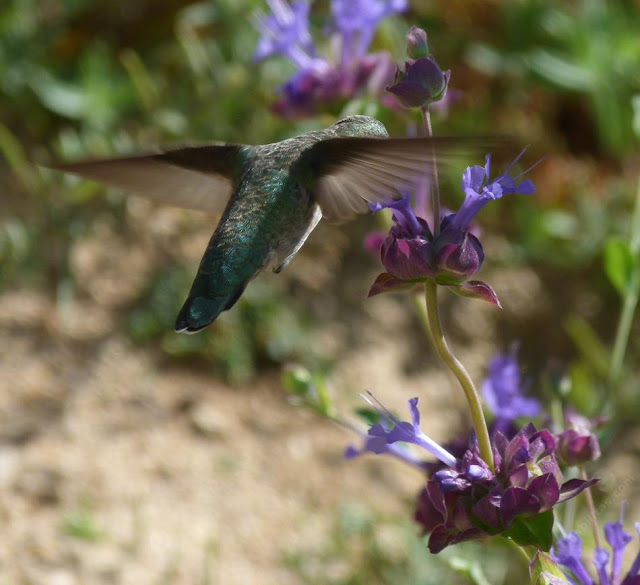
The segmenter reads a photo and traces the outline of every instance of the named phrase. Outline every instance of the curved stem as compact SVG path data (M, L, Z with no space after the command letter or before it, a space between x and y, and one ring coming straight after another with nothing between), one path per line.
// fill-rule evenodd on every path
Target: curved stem
M418 291L412 292L411 295L411 300L415 310L419 323L423 330L431 341L431 336L430 327L425 305Z
M430 334L438 355L445 365L454 375L460 384L467 400L476 435L481 456L493 472L493 456L487 426L483 413L480 399L470 376L462 364L452 353L443 334L437 302L437 284L430 280L425 283L425 291L427 314L429 324Z
M591 525L593 530L595 543L598 548L601 547L598 525L595 508L591 491L591 487L587 487L584 492L587 503L588 512ZM580 465L579 468L581 479L585 481L588 479L584 465Z

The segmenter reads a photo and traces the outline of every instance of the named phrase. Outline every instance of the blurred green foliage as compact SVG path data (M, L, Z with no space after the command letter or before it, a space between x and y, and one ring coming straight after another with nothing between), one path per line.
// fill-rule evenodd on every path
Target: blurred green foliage
M632 98L640 89L640 38L637 33L640 26L640 12L634 2L591 0L581 0L577 2L547 2L539 0L527 0L519 2L504 2L500 8L500 29L502 34L494 35L492 44L482 43L473 44L468 53L468 61L479 70L521 84L520 91L541 83L561 95L570 91L578 99L587 98L589 107L585 114L595 125L598 147L603 153L619 156L628 153L634 143ZM581 144L582 149L589 145Z
M0 6L0 145L9 172L2 179L6 202L0 217L0 287L15 285L43 288L51 294L83 288L69 260L77 240L92 232L95 219L108 215L124 235L135 235L141 229L128 214L126 200L98 186L35 166L33 162L111 155L195 140L228 140L262 144L333 123L338 111L294 123L282 121L268 111L277 87L293 70L279 57L258 65L251 61L257 34L246 18L265 5L259 0L124 2L10 0ZM521 198L483 211L482 224L509 238L504 254L492 259L494 267L530 262L554 297L553 311L580 320L566 282L602 298L602 316L587 325L605 347L612 340L617 304L611 303L620 279L609 281L601 267L604 256L621 258L606 241L628 236L634 173L629 171L634 147L640 77L640 12L631 3L585 0L575 3L527 0L498 3L488 11L479 6L458 7L415 2L406 18L387 19L377 33L373 48L390 50L397 61L402 61L407 23L426 26L437 61L453 71L452 86L466 92L447 117L436 120L437 132L511 132L550 156L533 174L539 190L535 198ZM171 333L172 319L189 285L194 266L184 267L179 258L166 254L152 265L147 287L124 310L123 326L136 342L156 344L170 358L208 360L220 374L237 381L247 380L263 365L301 358L310 348L301 341L309 335L314 321L301 304L279 302L281 291L259 281L252 283L239 306L207 332L190 339ZM345 106L345 112L365 112L380 117L396 135L418 118L359 99ZM312 32L322 51L329 50L325 27L328 2L315 2L311 10ZM576 368L591 367L575 346ZM444 198L459 198L456 178ZM640 352L632 334L630 353ZM523 332L523 353L531 343ZM564 340L575 337L569 325Z
M637 292L638 232L630 223L637 176L637 144L640 125L640 11L634 2L591 0L572 2L525 0L493 3L414 2L408 18L387 20L376 35L376 48L387 48L400 63L407 23L426 26L439 64L453 70L452 85L466 92L447 118L436 120L437 132L505 132L534 145L532 158L545 151L550 157L533 172L538 191L534 199L519 198L483 211L483 227L509 238L501 254L486 261L501 269L526 262L537 272L550 299L548 316L536 317L538 327L523 328L514 333L523 339L522 354L544 363L559 346L572 345L564 354L566 377L548 393L592 416L604 408L634 423L640 410L638 324L631 311L624 367L612 378L612 350L620 311ZM294 123L281 121L268 111L275 89L293 70L280 58L259 65L251 62L257 35L246 18L265 4L260 0L162 1L6 0L0 4L0 135L2 207L0 213L0 290L14 287L38 288L54 298L63 291L86 295L70 260L75 246L106 215L123 235L142 237L123 197L101 187L36 166L34 162L114 155L190 141L223 140L262 144L333 123L337 112ZM133 301L117 308L121 328L136 342L155 345L166 359L205 361L229 380L244 384L263 367L296 359L316 370L326 361L311 334L318 319L286 285L277 290L267 280L254 280L234 309L197 337L173 334L173 320L196 269L168 253L154 260L144 288ZM476 583L523 582L508 575L493 575L506 551L455 547L434 560L412 534L398 559L377 540L381 520L347 507L340 511L334 539L319 550L291 551L285 561L308 583ZM396 135L418 118L362 101L353 101L346 111L379 116ZM317 411L330 412L320 374L305 379L288 376L289 390L305 399L312 388ZM63 532L88 540L101 537L87 509L66 518ZM328 1L313 3L314 37L321 38ZM318 568L345 559L345 551L356 561L329 580ZM575 298L586 290L595 308L585 313ZM461 193L444 191L448 206ZM481 566L464 559L485 557ZM615 411L611 406L610 396L620 397Z

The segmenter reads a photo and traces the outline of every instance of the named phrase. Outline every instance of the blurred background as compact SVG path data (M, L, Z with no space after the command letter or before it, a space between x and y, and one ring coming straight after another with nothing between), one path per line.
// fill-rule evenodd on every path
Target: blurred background
M5 0L0 7L0 542L0 580L9 583L70 585L78 583L323 583L507 583L522 580L523 566L510 566L508 549L471 544L431 557L410 522L421 475L392 461L342 459L343 448L358 437L296 405L281 381L283 368L296 363L325 385L339 410L348 415L366 389L403 414L408 398L420 396L424 431L442 442L469 428L461 396L437 363L407 295L365 296L381 266L362 241L378 225L366 216L346 226L320 225L283 274L264 273L251 283L237 305L198 336L176 335L172 328L216 220L200 213L163 206L38 166L53 162L137 152L207 140L264 144L330 125L346 112L375 114L397 136L419 125L419 117L363 96L293 119L275 113L273 105L295 68L280 56L257 63L252 59L259 35L252 23L268 8L261 0L138 0ZM408 11L380 22L371 50L387 51L396 64L405 61L405 31L414 24L428 30L430 50L444 69L451 69L455 101L434 114L435 134L508 134L531 146L520 169L548 156L530 175L538 189L534 197L514 196L484 209L479 220L487 260L479 276L495 288L505 310L443 292L444 325L459 356L479 383L493 354L515 341L530 391L546 405L571 404L586 416L607 415L596 500L600 522L617 518L620 500L627 499L628 519L639 520L640 391L638 320L633 317L640 279L638 229L632 226L640 172L640 6L636 1L411 1ZM329 1L312 2L309 25L319 51L328 51ZM443 173L444 204L455 209L461 200L460 173L484 156Z

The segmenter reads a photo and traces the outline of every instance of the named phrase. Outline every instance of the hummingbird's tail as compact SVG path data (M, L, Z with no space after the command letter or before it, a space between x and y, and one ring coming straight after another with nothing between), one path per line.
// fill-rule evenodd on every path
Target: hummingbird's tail
M176 320L175 331L179 333L185 333L189 334L194 333L206 327L210 324L218 317L220 313L231 308L241 296L245 288L247 283L243 283L229 295L212 297L200 296L190 296L185 302Z

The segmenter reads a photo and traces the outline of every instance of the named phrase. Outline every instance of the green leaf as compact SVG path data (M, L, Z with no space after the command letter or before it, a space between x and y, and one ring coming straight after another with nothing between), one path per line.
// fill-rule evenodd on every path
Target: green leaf
M594 71L572 60L571 57L566 58L562 55L543 49L535 49L525 56L525 62L529 67L533 71L548 81L562 88L575 91L587 91L593 88L599 80Z
M577 315L570 315L563 323L565 330L571 339L580 352L585 362L590 366L591 370L596 372L600 377L606 377L609 368L610 356L608 348L602 343L597 334L588 322L583 318Z
M633 271L634 263L634 256L627 242L618 238L611 238L605 243L604 254L604 266L607 276L612 284L621 296L625 295Z
M368 425L372 426L380 422L380 416L378 412L372 408L365 408L361 408L355 409L355 414Z
M510 538L518 544L524 546L532 545L543 551L548 551L552 545L553 510L549 510L545 512L531 517L521 516L515 518L508 530L503 533L503 535Z
M569 585L569 582L555 561L546 554L537 551L530 565L530 571L531 583L535 585Z

